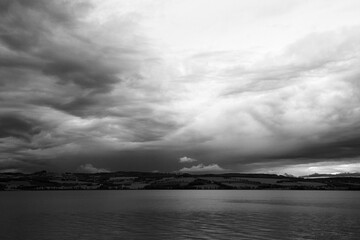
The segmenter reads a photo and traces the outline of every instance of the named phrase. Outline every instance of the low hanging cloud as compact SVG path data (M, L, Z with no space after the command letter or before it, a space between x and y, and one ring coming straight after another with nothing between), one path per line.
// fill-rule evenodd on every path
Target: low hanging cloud
M94 165L87 163L89 164L84 164L80 166L79 167L77 170L78 172L87 173L105 173L110 172L109 170L102 168L97 168L93 166Z
M195 165L189 168L185 168L185 167L179 170L179 172L187 172L191 173L202 172L221 172L226 170L224 169L217 164L208 164L210 165L198 164L200 165Z
M179 160L180 163L189 163L197 161L196 159L184 156L185 157L181 157Z

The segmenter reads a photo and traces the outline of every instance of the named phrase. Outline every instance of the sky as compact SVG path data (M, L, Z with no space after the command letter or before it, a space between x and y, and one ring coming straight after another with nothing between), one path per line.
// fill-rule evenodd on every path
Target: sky
M264 0L131 0L78 1L46 0L0 0L0 172L31 172L39 170L85 172L134 171L186 172L196 173L251 172L302 175L317 173L360 172L360 13L360 2L356 0Z

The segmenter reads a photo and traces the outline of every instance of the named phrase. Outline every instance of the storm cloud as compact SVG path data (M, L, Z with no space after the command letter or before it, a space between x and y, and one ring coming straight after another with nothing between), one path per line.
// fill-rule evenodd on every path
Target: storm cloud
M360 152L360 91L358 66L360 62L360 18L355 10L359 7L357 1L318 1L311 3L297 1L293 6L283 7L283 3L275 0L261 6L251 1L195 1L182 1L149 3L145 1L107 1L103 3L91 1L0 0L0 171L36 171L41 169L75 171L79 169L86 171L101 169L112 171L120 170L201 171L266 171L287 169L289 173L302 169L321 172L320 168L359 171L357 163ZM191 168L182 165L195 161L202 163Z

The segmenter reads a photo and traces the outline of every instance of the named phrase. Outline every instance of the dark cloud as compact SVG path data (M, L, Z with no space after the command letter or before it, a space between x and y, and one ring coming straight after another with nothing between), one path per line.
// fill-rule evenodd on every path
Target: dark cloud
M44 66L43 71L45 74L50 75L57 77L60 84L72 83L82 88L94 90L96 93L107 92L111 90L111 85L121 80L115 76L115 73L112 74L108 69L102 69L102 67L97 64L93 62L87 61L87 59L64 59L62 60L54 61Z
M18 114L1 112L0 117L0 170L6 170L8 169L25 171L30 170L35 170L46 167L50 164L50 160L54 156L42 154L43 150L54 147L58 144L56 141L47 141L44 137L49 131L48 125L40 121Z
M176 126L176 122L163 119L156 119L156 115L162 115L152 110L150 105L145 102L161 98L156 93L158 89L146 84L147 77L143 77L142 68L143 62L149 61L158 63L158 56L153 56L147 42L136 31L137 23L128 18L119 18L116 28L103 24L86 19L87 11L92 8L86 1L49 1L45 0L19 1L0 1L1 8L0 23L0 87L0 106L4 109L0 114L0 167L4 168L33 169L32 165L47 167L52 164L67 165L62 162L70 156L72 162L75 155L81 160L88 150L93 153L100 152L99 158L132 144L159 141L163 135ZM144 92L139 95L133 96L133 89ZM112 154L112 159L117 158Z
M288 159L294 159L294 162L300 163L303 162L303 159L311 159L311 161L321 161L329 159L345 158L349 158L360 157L360 134L359 136L347 137L328 143L310 145L305 148L300 150L295 151L280 157Z
M41 132L41 128L39 124L38 124L34 121L29 119L25 119L22 117L14 115L2 115L4 116L0 116L0 138L4 138L11 137L19 138L26 141L31 141L32 136L33 136L40 133Z
M145 142L161 140L166 134L167 133L173 129L175 129L179 126L177 124L168 120L166 121L148 118L133 118L135 119L130 119L123 125L128 129L132 129L134 133L134 136L133 141L136 142Z
M91 95L84 95L86 96L76 97L74 98L68 102L64 103L52 103L54 104L49 103L51 106L55 108L69 113L78 116L90 116L95 115L94 111L90 111L95 107L93 106L97 106L99 102L97 101L96 97L95 97ZM96 111L98 112L102 112L101 109L100 111Z
M91 39L99 36L92 32L81 18L90 7L87 3L80 1L44 1L40 0L30 1L2 1L2 13L0 19L0 40L5 48L0 50L4 53L0 60L0 65L4 81L12 82L14 78L26 78L17 71L25 71L34 75L33 78L39 78L46 79L45 90L54 91L53 86L48 85L53 82L63 89L62 96L71 97L71 101L63 101L52 96L51 100L53 104L49 101L34 98L32 102L41 102L73 114L79 113L82 106L86 108L97 103L96 95L110 92L115 84L121 82L120 74L136 74L142 57L142 52L136 48L144 48L137 43L132 42L128 43L120 42L113 46L108 44L106 37L101 40ZM31 79L23 84L23 88L34 86L38 79ZM13 90L20 91L20 87L16 85ZM12 72L12 76L8 75Z
M1 14L0 21L1 21L0 28L1 33L0 38L2 42L15 51L28 51L35 50L45 39L54 30L51 28L58 26L71 26L76 24L72 7L73 7L77 10L81 10L80 6L84 6L84 4L74 3L76 4L69 4L64 1L56 1L36 0L32 1L20 0L2 0L0 3Z

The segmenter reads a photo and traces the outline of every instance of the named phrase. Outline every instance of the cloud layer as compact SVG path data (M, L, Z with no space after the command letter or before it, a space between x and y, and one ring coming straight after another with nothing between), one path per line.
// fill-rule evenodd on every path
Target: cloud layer
M116 1L48 1L2 0L0 7L0 171L17 170L31 171L40 169L75 170L80 166L102 165L111 170L148 170L173 171L181 168L181 164L197 161L204 163L180 171L219 171L221 166L232 171L252 171L287 168L294 172L297 167L333 162L340 166L356 163L360 153L358 146L360 141L360 87L359 83L360 37L360 19L356 10L359 6L358 1L318 1L314 3L297 2L290 7L278 1L272 0L265 6L259 6L252 1L197 1L196 5L208 7L200 13L189 8L190 1L160 1L155 3Z

